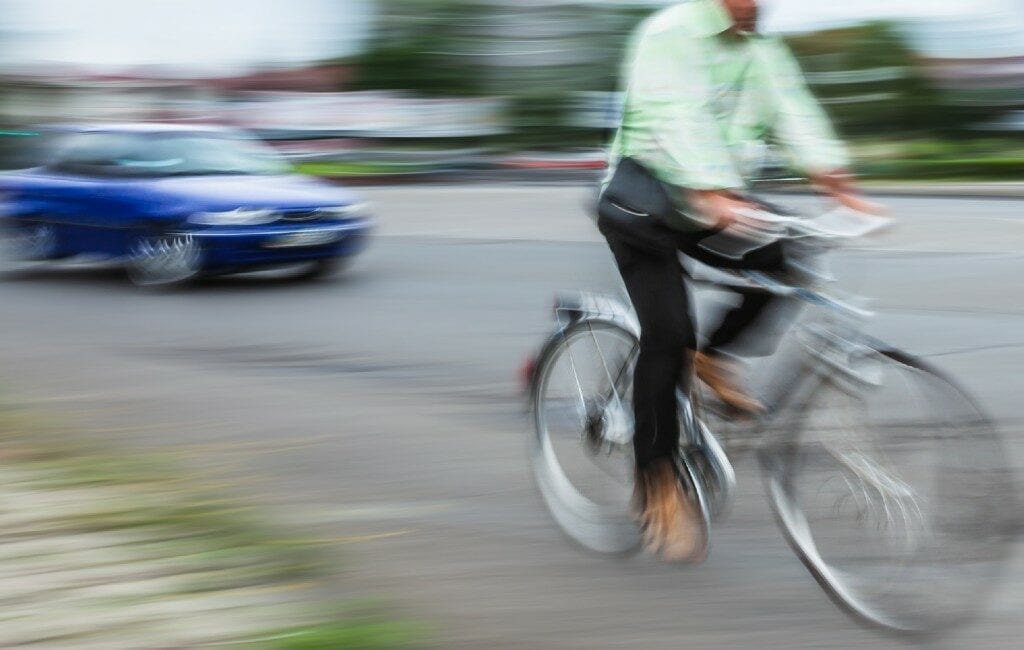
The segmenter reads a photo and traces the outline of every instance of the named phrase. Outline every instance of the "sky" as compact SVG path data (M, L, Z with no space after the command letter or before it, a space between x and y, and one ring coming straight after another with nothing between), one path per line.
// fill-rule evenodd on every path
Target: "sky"
M954 14L963 12L965 8L975 7L1004 2L1003 0L762 0L764 15L764 27L771 31L786 31L821 28L866 19L897 18L908 18Z
M291 64L356 52L364 41L372 21L372 0L0 0L0 64L67 63L100 71L156 64L193 72L229 72L273 64ZM962 15L999 16L1002 34L990 33L990 39L975 39L983 49L999 45L1016 31L1024 35L1024 0L762 0L765 8L764 26L771 31L795 31L832 26L872 18L916 17L923 20ZM971 35L953 33L951 42L967 45ZM940 48L947 37L941 31L932 44Z
M293 63L355 52L366 33L371 14L369 0L0 0L0 60L6 63L43 62L71 62L88 67L103 68L157 64L209 70L228 70L269 63Z

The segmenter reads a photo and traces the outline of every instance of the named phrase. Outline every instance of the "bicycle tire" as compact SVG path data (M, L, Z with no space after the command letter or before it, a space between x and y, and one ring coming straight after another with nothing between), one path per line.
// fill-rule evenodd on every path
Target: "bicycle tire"
M571 366L574 360L569 357L572 345L595 332L611 341L616 340L623 348L632 349L637 343L633 333L611 321L586 319L573 322L555 334L545 347L537 362L532 397L535 433L532 439L531 458L534 476L541 495L552 517L569 538L586 549L605 554L628 554L639 550L641 539L637 526L629 510L628 500L610 504L596 502L582 491L570 476L571 472L564 464L578 459L561 457L556 450L554 437L564 433L572 434L570 423L558 431L553 431L552 412L557 409L550 394L555 375L566 371L566 359ZM631 478L627 478L632 462L630 445L622 445L615 453L622 453L622 489L627 492L632 489Z
M538 360L532 387L531 401L533 405L535 430L531 457L536 483L550 513L568 537L583 548L604 554L623 555L635 552L640 549L641 537L628 503L621 501L610 506L596 503L577 488L555 452L547 415L547 395L554 370L575 341L601 333L617 338L627 352L621 365L606 360L602 363L605 373L610 369L616 374L615 384L621 382L618 411L629 416L627 436L620 437L611 452L620 455L619 467L625 471L619 478L625 490L623 494L632 495L633 474L631 401L628 396L632 383L632 366L639 344L634 333L614 321L592 318L574 321L558 332L549 340ZM679 480L684 491L691 496L700 514L705 540L710 537L710 520L714 513L715 503L705 484L707 474L683 446L679 458ZM607 436L602 435L602 443L608 444Z
M888 371L905 373L907 386L928 404L929 420L908 413L912 402L905 400L894 408L883 403L875 408L890 425L886 435L871 439L873 457L864 452L867 443L843 439L842 423L831 432L817 424L813 406L807 409L785 439L761 451L768 493L776 520L794 551L829 597L857 620L892 632L922 635L936 633L964 623L976 615L997 584L1015 536L1017 503L1012 472L994 423L958 385L922 361L898 350L880 348L865 356L860 366L877 370L880 378ZM879 381L884 390L857 388L831 378L822 382L813 399L836 395L860 406L872 395L900 400L893 382ZM823 522L852 509L863 533L834 534L845 524L830 526ZM936 497L930 498L913 478L924 471L935 472ZM865 408L860 414L857 435L863 436L872 423ZM831 500L830 491L841 496L821 512L811 506ZM884 560L870 556L877 548L892 554ZM807 488L816 482L814 471L825 478L816 491ZM897 456L908 464L895 470ZM931 446L925 458L921 446ZM826 462L837 468L821 470Z

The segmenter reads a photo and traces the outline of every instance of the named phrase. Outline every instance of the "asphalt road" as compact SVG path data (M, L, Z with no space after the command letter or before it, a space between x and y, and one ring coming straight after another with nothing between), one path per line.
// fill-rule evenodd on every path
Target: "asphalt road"
M7 277L0 281L0 381L4 401L47 413L79 435L174 452L215 484L264 505L276 520L333 542L355 596L373 592L395 601L406 614L432 623L442 648L897 647L905 644L852 624L825 599L774 529L753 463L741 459L738 506L718 528L710 561L698 567L670 567L643 556L621 561L585 554L567 542L548 518L533 488L525 454L530 427L517 386L517 367L548 330L551 295L564 288L616 289L612 263L582 209L588 193L574 188L478 187L366 189L383 223L370 252L339 280L304 284L255 278L230 278L167 294L141 293L110 268L73 265ZM999 420L1017 466L1024 462L1020 368L1024 359L1024 201L891 199L901 227L838 257L841 278L876 299L873 331L957 374ZM935 644L942 646L1018 647L1024 599L1020 561L983 622Z

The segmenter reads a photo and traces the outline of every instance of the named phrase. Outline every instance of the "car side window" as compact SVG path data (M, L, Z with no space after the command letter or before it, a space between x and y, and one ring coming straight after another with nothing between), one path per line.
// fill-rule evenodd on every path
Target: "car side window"
M57 147L56 153L48 166L52 170L65 173L95 176L113 176L118 174L119 161L132 147L131 137L122 134L100 133L80 133L67 136Z

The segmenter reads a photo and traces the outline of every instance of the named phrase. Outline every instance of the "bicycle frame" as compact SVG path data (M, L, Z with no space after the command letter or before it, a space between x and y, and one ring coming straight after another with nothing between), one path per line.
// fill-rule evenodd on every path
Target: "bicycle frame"
M786 411L798 412L824 381L843 382L852 389L873 384L872 380L857 371L855 361L878 348L879 344L862 334L862 325L872 314L846 300L842 300L822 292L817 286L834 280L820 265L821 256L830 248L798 242L792 242L791 265L808 283L804 286L786 284L764 273L750 271L728 272L705 268L702 273L691 270L685 274L696 284L726 287L756 288L822 310L826 316L823 322L798 325L801 345L798 354L776 359L771 367L772 382L763 398L767 410L759 417L759 427L768 431ZM557 296L553 310L559 327L549 340L549 345L558 340L570 325L589 320L608 321L640 338L640 326L635 313L625 300L597 293L579 292ZM712 436L709 441L686 395L681 401L684 443L703 448L721 448ZM635 357L635 353L626 360L627 367Z

